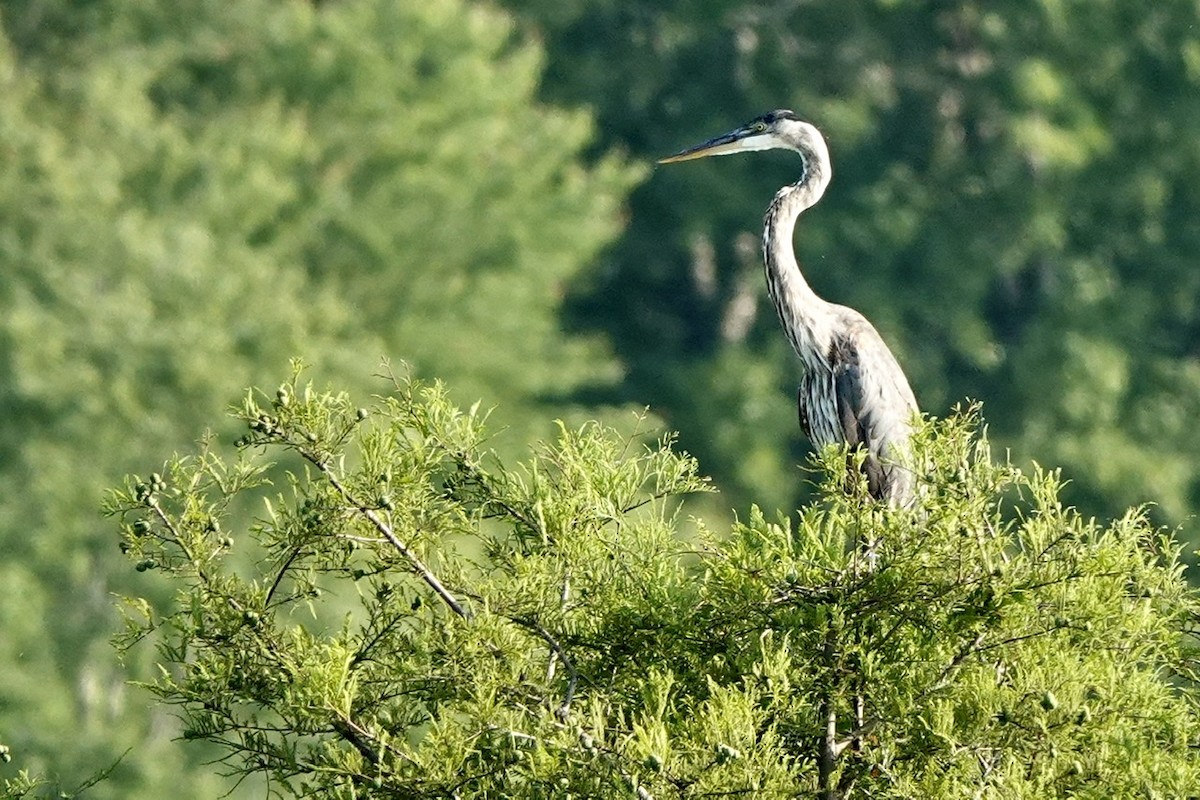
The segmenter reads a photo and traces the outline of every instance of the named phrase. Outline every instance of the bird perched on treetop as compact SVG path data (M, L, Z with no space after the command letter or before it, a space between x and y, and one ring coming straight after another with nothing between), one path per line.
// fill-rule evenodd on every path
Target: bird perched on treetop
M843 442L865 451L863 467L870 495L897 506L910 504L915 487L907 457L912 424L919 412L912 390L899 364L872 324L859 311L821 299L806 282L795 257L792 240L796 219L820 200L831 178L831 165L827 144L818 129L787 110L776 110L761 116L732 131L658 161L665 164L710 156L774 149L792 150L800 155L802 170L800 180L779 190L766 212L762 242L768 290L787 336L805 367L798 391L799 419L804 432L817 449Z

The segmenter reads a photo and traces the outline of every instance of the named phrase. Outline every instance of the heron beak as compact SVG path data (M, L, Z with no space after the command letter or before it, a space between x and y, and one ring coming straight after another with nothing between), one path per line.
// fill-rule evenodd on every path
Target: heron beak
M659 164L673 163L702 158L710 156L743 152L747 149L744 144L747 132L741 129L713 138L703 143L658 160Z

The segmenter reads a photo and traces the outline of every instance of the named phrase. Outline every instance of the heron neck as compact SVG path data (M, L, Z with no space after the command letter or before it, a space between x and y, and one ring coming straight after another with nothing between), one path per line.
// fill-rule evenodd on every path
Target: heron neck
M763 249L769 295L774 304L783 327L797 353L810 370L826 363L832 331L830 305L816 294L805 279L794 254L793 238L796 221L801 214L819 200L829 182L828 169L806 156L804 175L798 183L783 188L776 195L767 212L764 223Z

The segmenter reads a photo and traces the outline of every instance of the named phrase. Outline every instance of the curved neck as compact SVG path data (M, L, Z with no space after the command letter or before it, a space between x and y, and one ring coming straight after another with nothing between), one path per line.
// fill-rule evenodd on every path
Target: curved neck
M828 153L801 152L805 170L797 184L786 186L777 193L765 216L762 246L769 294L785 331L797 353L810 370L826 363L831 330L830 304L815 294L802 274L794 253L793 238L796 219L820 199L829 183L830 176Z

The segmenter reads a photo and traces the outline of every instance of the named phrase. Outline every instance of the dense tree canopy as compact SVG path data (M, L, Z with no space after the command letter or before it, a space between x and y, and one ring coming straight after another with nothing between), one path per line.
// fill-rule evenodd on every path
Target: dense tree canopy
M970 415L928 428L916 442L921 508L895 510L844 489L845 454L832 451L820 497L794 522L769 523L757 509L729 535L704 530L693 542L677 536L680 496L708 488L692 458L672 451L670 439L647 443L591 424L562 433L508 470L487 451L488 434L478 413L455 410L442 389L399 378L384 397L363 408L343 392L320 392L294 378L270 395L252 391L239 415L248 428L238 457L216 442L112 493L108 510L122 521L123 548L139 572L162 572L178 592L164 609L130 597L126 647L159 632L162 674L149 688L185 718L185 739L214 742L233 775L264 775L283 797L697 798L710 796L884 798L1183 796L1200 782L1195 662L1190 633L1199 607L1178 566L1178 548L1134 513L1106 529L1061 506L1059 476L995 464ZM267 512L248 527L232 512L250 496ZM289 471L286 489L263 479L274 457ZM249 576L230 559L240 551L256 557Z

